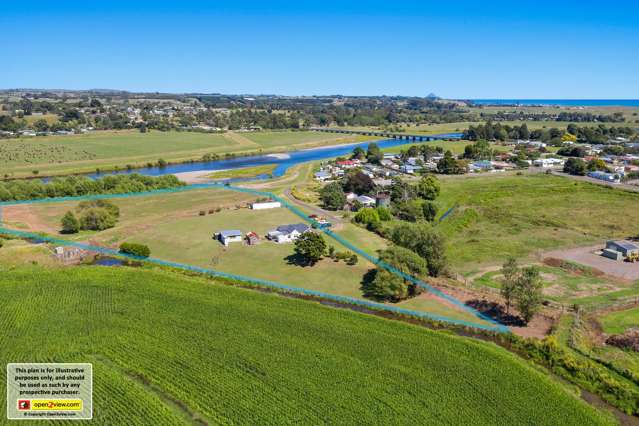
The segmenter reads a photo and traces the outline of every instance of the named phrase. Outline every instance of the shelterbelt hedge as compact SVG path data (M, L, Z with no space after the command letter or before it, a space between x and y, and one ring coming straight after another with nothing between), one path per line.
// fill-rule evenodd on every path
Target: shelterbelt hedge
M202 278L190 278L170 272L143 269L88 266L53 270L37 267L4 270L0 275L0 362L91 362L94 366L94 423L99 424L313 424L473 424L588 425L607 424L611 420L577 398L551 378L510 353L494 345L381 318L304 301L226 285ZM5 410L6 399L0 397L0 413ZM4 382L5 368L1 368L0 381Z

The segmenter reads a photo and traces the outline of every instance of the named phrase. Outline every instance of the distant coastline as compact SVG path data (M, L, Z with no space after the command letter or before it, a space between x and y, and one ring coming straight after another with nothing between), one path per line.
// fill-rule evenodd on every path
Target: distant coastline
M577 107L581 106L586 107L612 107L616 106L627 107L639 107L639 99L554 99L468 99L478 105L512 105L535 106L562 106Z

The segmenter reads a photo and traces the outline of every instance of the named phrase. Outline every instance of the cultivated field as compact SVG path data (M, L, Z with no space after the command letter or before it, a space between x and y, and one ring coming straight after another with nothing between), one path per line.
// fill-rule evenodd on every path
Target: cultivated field
M79 267L58 272L39 268L19 269L0 274L0 324L8 331L0 335L0 363L27 361L92 362L94 367L94 423L103 425L259 423L434 424L483 424L590 425L611 423L553 379L492 344L436 332L409 325L293 299L215 284L203 279L187 278L166 272L98 267ZM0 399L0 411L5 411L6 399ZM0 369L0 381L5 381L5 369Z
M105 170L117 167L124 169L127 165L136 166L145 166L148 162L155 163L161 158L167 161L182 161L201 158L204 154L214 154L218 155L283 151L308 147L352 142L370 139L355 135L349 136L308 131L290 132L262 132L253 134L237 133L214 134L191 132L165 132L153 131L146 133L135 131L100 131L82 135L39 137L0 140L0 171L10 177L31 176L35 170L41 175L87 172L93 172L98 168Z

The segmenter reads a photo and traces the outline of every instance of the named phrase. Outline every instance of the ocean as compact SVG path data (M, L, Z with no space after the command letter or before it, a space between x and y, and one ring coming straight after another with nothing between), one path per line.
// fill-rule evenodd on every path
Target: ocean
M476 104L487 105L513 105L536 106L540 105L549 106L564 106L577 107L581 106L596 107L621 106L630 107L639 107L639 100L635 99L469 99Z

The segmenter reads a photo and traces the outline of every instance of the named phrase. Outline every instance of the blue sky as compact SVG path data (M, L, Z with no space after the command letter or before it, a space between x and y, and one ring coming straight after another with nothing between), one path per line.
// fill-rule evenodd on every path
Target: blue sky
M639 2L549 1L381 1L176 1L25 1L0 3L0 36L3 41L0 56L0 88L109 88L136 91L284 94L409 95L425 96L431 92L450 98L639 98Z

